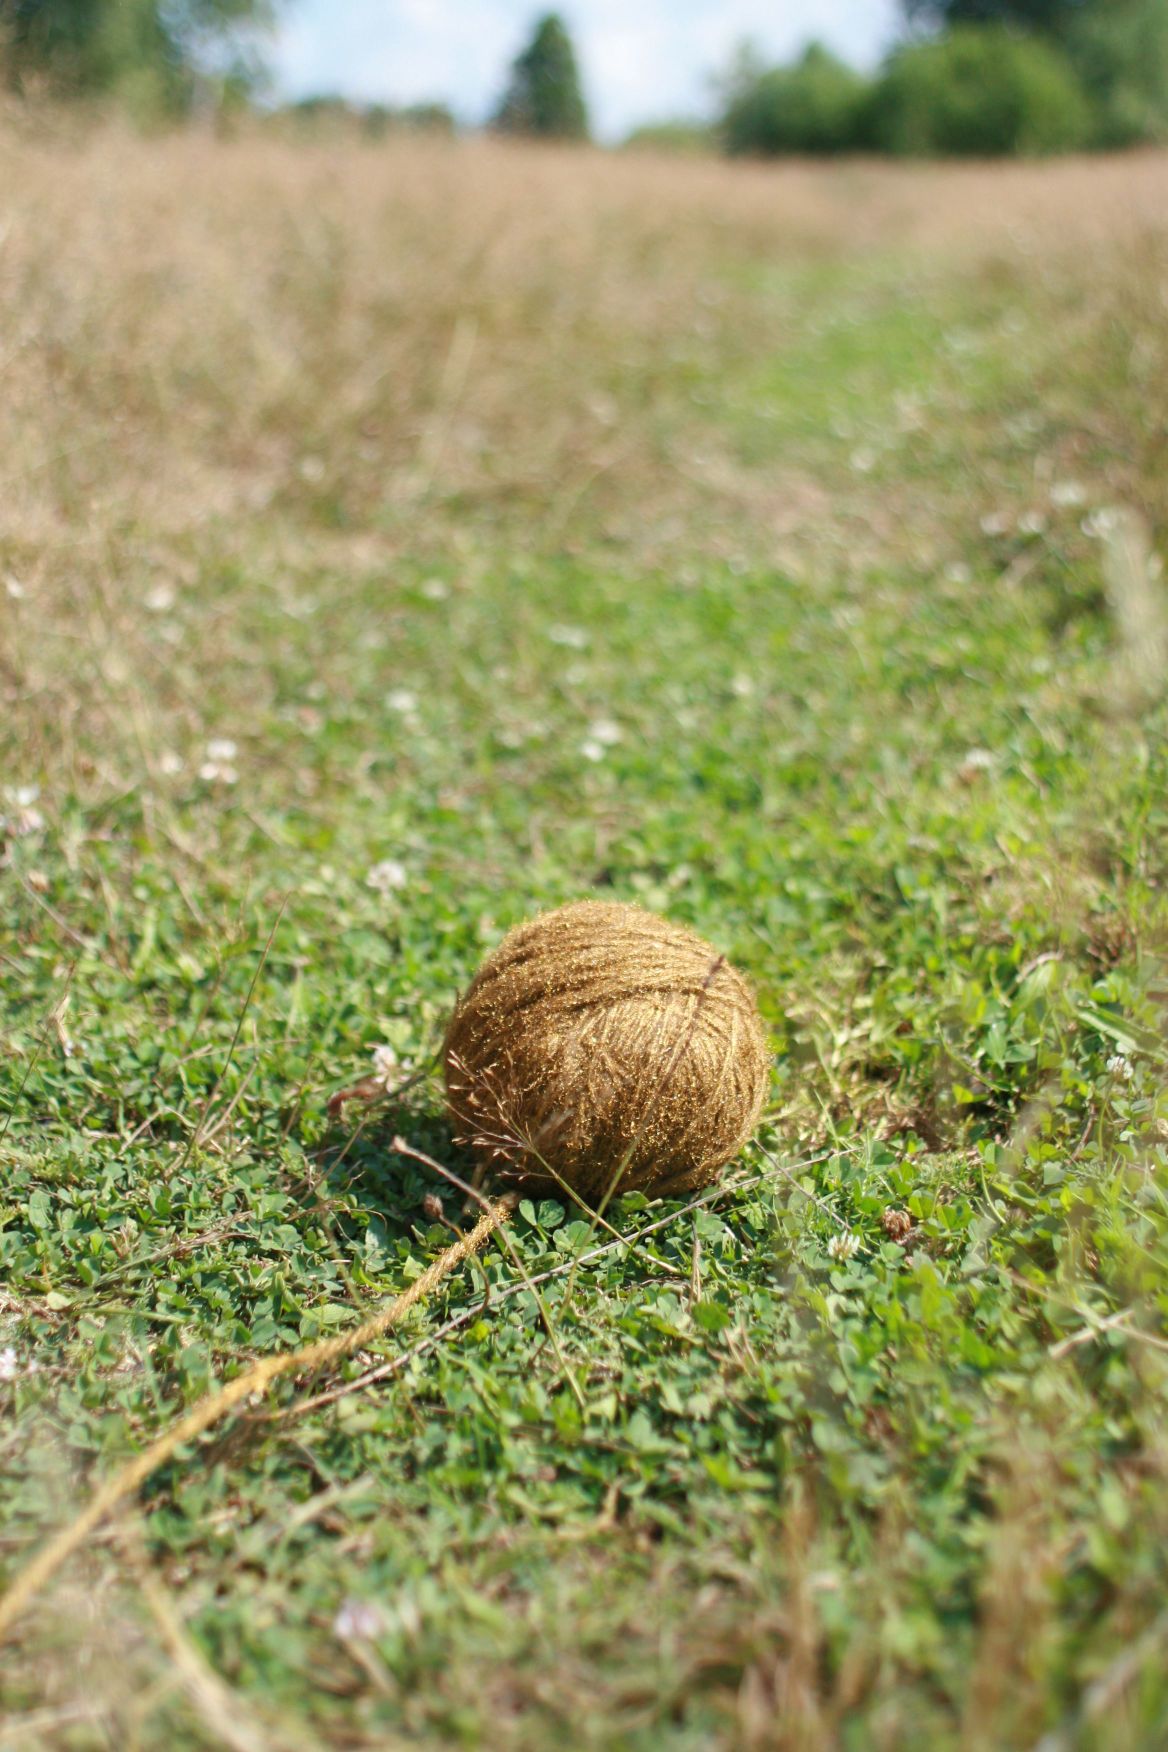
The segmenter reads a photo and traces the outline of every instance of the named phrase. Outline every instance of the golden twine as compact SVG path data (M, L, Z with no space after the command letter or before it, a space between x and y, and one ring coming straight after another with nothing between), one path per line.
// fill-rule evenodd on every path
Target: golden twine
M595 1204L620 1191L687 1192L708 1184L751 1136L767 1093L771 1060L754 996L744 977L698 935L634 905L583 901L554 910L514 929L485 963L454 1011L444 1051L448 1103L465 1142L474 1148L484 1168L525 1184L567 1187Z
M324 1368L368 1345L400 1322L410 1309L432 1292L449 1272L479 1250L508 1216L512 1202L505 1200L488 1207L472 1231L442 1253L406 1290L392 1300L386 1307L346 1333L261 1360L200 1402L101 1485L78 1516L35 1555L0 1598L0 1642L60 1567L117 1504L146 1481L184 1443L199 1436L241 1402L262 1391L277 1378L292 1372Z

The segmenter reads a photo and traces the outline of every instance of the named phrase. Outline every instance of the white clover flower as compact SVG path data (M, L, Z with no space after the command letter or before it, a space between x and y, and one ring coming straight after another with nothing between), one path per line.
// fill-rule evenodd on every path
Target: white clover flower
M599 719L592 722L589 727L589 739L605 747L615 746L623 740L623 732L621 726L612 719Z
M4 581L6 593L11 600L22 600L26 594L25 586L12 574L7 574Z
M220 783L229 787L238 783L239 775L237 769L229 763L212 760L206 760L199 766L199 778L209 784Z
M400 1061L394 1048L389 1043L380 1043L372 1049L373 1075L387 1086L394 1082L400 1072L408 1070L408 1066Z
M19 1364L16 1351L13 1347L7 1347L0 1351L0 1382L8 1382L14 1380L19 1371Z
M580 745L580 752L583 757L592 762L601 762L605 756L605 749L602 744L592 739L586 739Z
M739 673L732 678L730 684L730 692L736 699L748 699L754 694L755 686L753 679L745 673Z
M1020 532L1029 535L1040 535L1046 530L1047 524L1045 516L1037 510L1030 510L1020 518L1018 526Z
M431 601L438 602L448 599L450 593L449 586L440 578L432 577L425 580L421 587L422 596Z
M1051 504L1059 508L1075 508L1084 505L1087 499L1087 492L1082 484L1073 480L1053 482L1050 488L1049 495Z
M232 787L238 782L239 774L233 763L238 749L235 741L228 738L211 738L206 745L206 758L199 767L199 777L205 782L211 784L217 783Z
M992 537L998 537L1007 533L1010 527L1010 520L1007 514L1003 512L991 512L982 516L980 520L980 528L983 534Z
M382 1634L385 1627L385 1620L381 1609L374 1603L348 1597L342 1604L333 1621L333 1634L341 1640L371 1640Z
M174 776L183 770L184 763L182 759L175 751L167 749L162 751L158 759L158 771L165 776Z
M570 625L557 624L549 628L547 634L548 639L556 645L579 651L586 650L590 642L588 633L584 629Z
M1115 532L1120 519L1114 508L1102 507L1088 513L1082 520L1081 525L1082 532L1090 539L1105 540Z
M409 715L416 711L418 704L418 695L408 688L398 688L390 691L385 697L385 704L388 709L403 715Z
M152 587L144 599L144 606L152 613L163 613L169 610L174 606L176 599L176 593L173 585L168 582L162 582Z
M850 458L850 466L853 472L866 475L872 472L875 467L877 458L875 453L870 447L862 446L853 451Z
M969 585L972 581L972 569L965 561L953 561L946 567L944 575L946 582L959 586Z
M42 832L46 825L44 816L35 805L40 795L39 785L33 784L6 788L4 793L5 799L14 812L6 817L0 817L0 826L16 839Z
M407 886L409 878L406 866L397 859L385 859L370 868L366 876L366 886L377 892L386 893L401 890Z
M828 1242L827 1251L831 1258L838 1261L847 1261L855 1257L859 1251L861 1244L859 1238L853 1233L848 1230L833 1236Z
M985 748L975 748L968 751L957 765L957 776L965 783L971 783L977 776L993 771L996 764L995 755Z
M1128 1058L1121 1054L1116 1054L1107 1059L1105 1067L1108 1073L1125 1081L1130 1080L1134 1074L1134 1067Z

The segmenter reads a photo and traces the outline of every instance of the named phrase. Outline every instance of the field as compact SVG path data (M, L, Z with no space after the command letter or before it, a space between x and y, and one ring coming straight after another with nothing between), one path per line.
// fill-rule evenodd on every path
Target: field
M445 1119L434 1055L453 997L510 923L582 893L633 899L697 927L753 977L774 1040L774 1090L761 1135L704 1204L620 1199L604 1217L525 1200L498 1241L369 1354L274 1387L164 1469L74 1557L21 1621L0 1663L0 1747L268 1748L458 1746L498 1749L1156 1748L1168 1738L1168 1097L1165 1087L1168 607L1157 545L1168 528L1168 165L1158 156L1008 168L768 167L449 142L296 145L257 135L153 138L5 117L0 133L0 1576L9 1579L103 1477L249 1359L347 1328L414 1279L466 1221L461 1198L393 1139L466 1173ZM388 1092L330 1113L330 1097L376 1072Z

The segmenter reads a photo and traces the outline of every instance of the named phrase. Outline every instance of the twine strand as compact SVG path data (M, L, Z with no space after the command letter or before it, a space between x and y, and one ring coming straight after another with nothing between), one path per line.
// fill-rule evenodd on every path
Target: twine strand
M260 1360L238 1377L204 1398L167 1430L108 1478L94 1493L83 1510L21 1569L0 1599L0 1643L41 1590L118 1503L135 1491L186 1442L198 1437L251 1395L263 1392L276 1378L294 1372L325 1368L373 1342L397 1324L453 1270L477 1252L509 1216L514 1201L505 1198L486 1209L472 1231L444 1251L407 1289L351 1331Z

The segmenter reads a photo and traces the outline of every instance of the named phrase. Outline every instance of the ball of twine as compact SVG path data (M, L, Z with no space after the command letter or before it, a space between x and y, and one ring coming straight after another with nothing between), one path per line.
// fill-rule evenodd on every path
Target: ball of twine
M444 1055L448 1103L461 1141L473 1147L483 1166L512 1181L552 1188L562 1181L593 1204L630 1189L677 1194L707 1185L750 1137L768 1091L770 1063L763 1027L750 986L722 955L695 934L634 905L585 901L558 908L512 930L482 967L456 1008L446 1035Z

